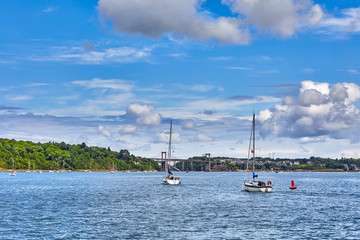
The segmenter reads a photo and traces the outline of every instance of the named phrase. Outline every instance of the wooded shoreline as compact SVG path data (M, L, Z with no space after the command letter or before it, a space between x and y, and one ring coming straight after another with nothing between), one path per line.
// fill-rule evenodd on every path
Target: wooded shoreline
M108 148L93 146L88 146L84 143L71 145L64 142L58 143L54 142L42 143L36 143L29 141L20 141L12 139L4 139L0 138L0 171L9 171L13 170L20 171L34 170L49 171L60 171L67 170L80 172L91 171L97 172L116 171L129 171L133 172L144 171L162 171L159 162L146 158L132 155L128 150L123 149L118 152ZM301 172L336 172L359 171L360 165L360 159L345 158L337 159L323 158L313 156L309 158L294 159L268 158L256 158L255 164L257 171L269 171L278 172L282 171ZM218 172L226 172L245 171L247 159L223 157L211 157L211 171ZM184 164L180 162L176 163L175 167L185 171L204 171L207 163L203 162L196 162L196 160L204 160L203 156L189 158Z

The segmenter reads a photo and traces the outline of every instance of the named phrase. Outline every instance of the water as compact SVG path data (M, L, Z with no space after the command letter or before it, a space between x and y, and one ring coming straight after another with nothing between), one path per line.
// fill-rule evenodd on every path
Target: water
M25 173L18 172L16 177L11 177L6 173L0 173L0 239L360 239L360 192L359 173L260 173L260 178L266 181L271 180L273 184L273 193L244 193L242 183L244 173L179 173L183 185L173 186L161 184L161 178L165 173L58 173ZM292 179L296 181L297 190L288 190Z

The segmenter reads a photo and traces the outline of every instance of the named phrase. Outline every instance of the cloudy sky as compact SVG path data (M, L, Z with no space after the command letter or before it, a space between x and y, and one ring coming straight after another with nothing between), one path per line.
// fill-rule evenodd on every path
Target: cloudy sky
M170 121L173 120L173 157L183 158L210 153L215 156L247 157L252 113L257 115L257 155L264 157L307 157L314 156L338 158L345 157L360 158L360 5L359 1L341 0L326 1L296 0L139 0L38 1L2 0L0 4L1 17L0 62L0 137L38 142L63 141L73 144L85 142L87 145L109 147L113 150L128 149L132 154L154 158L167 149Z

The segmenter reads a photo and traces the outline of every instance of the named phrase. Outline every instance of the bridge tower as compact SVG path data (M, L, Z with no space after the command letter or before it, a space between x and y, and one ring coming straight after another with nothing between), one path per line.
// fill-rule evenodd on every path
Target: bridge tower
M167 165L167 152L162 152L161 155L161 163L162 171L167 171L168 166Z
M206 164L205 169L205 171L211 171L211 154L209 153L205 153L205 162L208 162L208 164Z

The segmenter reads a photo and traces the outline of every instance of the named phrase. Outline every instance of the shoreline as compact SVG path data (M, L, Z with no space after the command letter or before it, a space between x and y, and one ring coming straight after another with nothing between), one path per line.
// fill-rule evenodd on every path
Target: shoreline
M285 170L279 171L275 171L271 170L267 171L255 171L258 172L264 172L269 173L267 172L278 173L286 172L284 173L309 172L318 172L318 173L323 172L327 172L348 173L353 173L360 172L360 171L345 171L341 169L325 169L323 170L311 170L303 171L305 170L287 171L283 171ZM86 170L67 170L65 171L59 170L59 172L107 172L111 172L111 170L90 170L92 171ZM195 171L189 171L189 173L194 172L202 172L206 173L217 172L245 172L244 170L240 170L240 171ZM132 173L137 172L142 173L146 173L151 172L149 171L141 171L133 170L135 171L123 170L119 170L116 172L123 173L127 173L131 172ZM3 172L7 173L13 171L12 169L4 169L0 168L0 173ZM39 170L35 170L36 174L39 171L45 172L49 172L51 171L56 172L53 170L47 170L37 169ZM26 172L29 170L25 169L18 169L14 171L16 172ZM152 172L166 172L168 171L150 171ZM30 173L32 173L35 171L30 169ZM186 171L175 171L178 172L182 172L186 173Z

